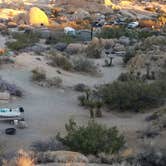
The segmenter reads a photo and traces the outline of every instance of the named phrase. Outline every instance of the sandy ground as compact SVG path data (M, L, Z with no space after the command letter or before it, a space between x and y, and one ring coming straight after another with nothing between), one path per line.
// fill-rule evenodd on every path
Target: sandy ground
M75 92L70 88L58 89L51 88L51 89L40 87L36 85L29 80L31 75L30 70L36 66L40 65L44 66L48 73L53 77L56 73L56 69L43 64L45 60L41 61L37 61L36 57L21 55L16 58L16 67L5 67L0 70L0 74L2 78L16 84L24 90L24 96L22 99L18 99L14 100L7 104L1 105L1 107L16 107L23 106L25 109L25 120L28 122L29 126L27 129L17 130L17 134L13 136L8 136L4 134L4 129L8 127L12 127L12 125L5 123L1 123L0 128L1 133L0 138L1 142L3 142L6 147L7 151L12 151L14 152L21 148L27 149L33 141L40 140L44 140L52 136L55 136L58 131L64 132L64 125L68 122L69 118L73 118L81 124L86 124L89 119L89 112L83 108L78 105L77 96L78 98L79 93ZM135 144L135 136L132 134L136 132L135 131L144 129L147 125L144 120L145 114L137 114L137 116L134 114L122 114L108 113L104 112L104 117L96 120L109 126L117 126L121 132L126 133L131 141L134 146ZM83 82L91 86L105 82L112 81L124 70L120 64L119 57L114 62L114 67L110 68L106 68L102 69L103 77L99 78L77 74L65 72L63 76L64 80L64 85L70 86Z
M89 85L89 86L93 86L99 84L103 84L117 79L117 78L123 70L124 73L125 71L125 70L122 65L122 59L123 58L119 57L114 58L113 65L115 66L108 68L104 68L100 66L104 65L104 59L100 60L97 60L96 63L98 66L99 71L100 69L100 76L94 77L91 75L85 75L78 73L68 72L64 71L59 68L55 68L48 65L46 60L41 56L34 56L32 53L32 55L29 53L23 53L18 56L15 59L17 66L17 68L28 68L26 69L30 71L33 69L37 67L44 69L46 71L46 75L51 78L52 77L59 76L62 78L64 86L73 86L79 83L83 83ZM62 74L58 74L56 70L61 71ZM36 59L38 58L37 57L41 59L40 61Z

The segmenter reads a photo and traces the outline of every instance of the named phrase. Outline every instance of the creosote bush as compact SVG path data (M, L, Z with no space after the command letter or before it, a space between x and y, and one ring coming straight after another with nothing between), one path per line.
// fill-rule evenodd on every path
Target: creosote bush
M32 46L39 41L39 35L35 33L31 32L27 33L13 33L12 36L16 41L10 42L10 41L6 43L8 48L12 50L18 50L22 49L26 47Z
M50 88L51 87L60 87L61 86L63 81L62 80L59 76L57 76L50 79L47 79L46 81Z
M50 58L51 62L50 64L53 66L63 68L61 69L68 70L66 71L72 70L73 67L71 62L70 62L68 58L61 54L55 52L53 53L52 54L49 58Z
M102 51L102 47L101 40L97 38L95 38L88 44L88 48L87 46L86 51L87 57L92 58L100 58L101 56Z
M166 85L164 80L158 81L156 81L152 83L147 83L140 80L129 80L127 81L116 81L112 83L108 84L105 85L100 88L99 87L99 92L102 97L103 101L109 108L113 109L126 110L139 111L143 109L148 108L156 107L164 103L164 99L166 96Z
M156 32L152 30L150 31L151 30L147 31L134 29L130 29L123 27L116 27L114 28L107 28L103 29L101 33L97 36L99 37L106 38L106 39L111 38L119 38L123 36L129 37L131 39L144 39L150 36L156 35L155 34Z
M46 80L46 74L44 70L40 68L36 68L32 70L32 81L40 81L38 82Z
M65 137L61 137L60 135L57 136L58 140L62 142L65 145L71 150L79 152L85 154L98 154L102 152L109 153L115 153L119 151L123 146L125 142L123 135L120 135L116 127L109 128L105 127L107 126L101 125L93 121L88 121L90 122L86 125L88 126L78 126L74 120L70 119L68 124L65 125L67 133Z
M126 53L124 57L123 56L123 61L126 65L130 60L131 59L136 55L136 49L133 47L127 47L126 49Z
M0 79L0 90L1 92L8 91L10 94L11 95L19 97L22 97L23 95L22 90L14 84L12 84L6 81L1 78Z
M97 68L95 64L94 65L93 61L87 59L82 57L83 58L79 57L81 58L77 58L73 59L73 64L74 70L75 70L79 72L92 73L97 73Z

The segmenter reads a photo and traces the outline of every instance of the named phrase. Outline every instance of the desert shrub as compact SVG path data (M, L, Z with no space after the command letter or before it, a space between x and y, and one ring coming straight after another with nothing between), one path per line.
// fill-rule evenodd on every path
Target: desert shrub
M106 39L111 38L119 38L123 36L129 37L131 39L135 38L136 39L144 39L150 36L155 35L156 32L152 30L145 31L145 30L130 29L123 27L117 27L119 28L115 27L117 28L109 28L103 29L101 33L97 35L99 36L97 37L101 37Z
M60 87L63 81L62 80L59 76L55 77L54 77L50 79L47 79L47 84L51 87Z
M32 70L32 81L40 81L38 82L45 80L46 78L46 74L44 70L40 68L36 68Z
M0 65L7 64L13 64L14 63L14 59L13 61L10 57L2 56L0 58Z
M164 150L157 150L151 149L153 150L146 150L146 151L141 153L137 155L133 163L137 165L144 166L165 166L166 164L166 151Z
M73 67L76 71L80 72L91 73L96 73L97 72L97 68L95 64L93 63L94 62L85 58L80 58L82 57L74 59L73 60Z
M11 95L19 97L22 97L23 94L21 89L14 84L9 83L1 78L0 79L0 91L8 91L10 94Z
M101 152L110 153L115 153L119 151L123 146L125 142L123 136L119 134L119 133L116 127L108 128L106 126L98 124L97 123L93 121L88 121L90 122L86 125L88 126L78 126L75 121L71 120L70 120L68 124L65 125L67 133L65 137L58 136L58 140L59 140L65 145L71 149L69 150L71 150L83 153L84 154L97 154Z
M147 38L143 41L143 42L141 46L141 49L144 50L152 50L153 46L155 46L154 50L155 48L156 50L156 46L163 47L161 46L165 46L166 42L166 37L164 36L152 36Z
M54 138L47 139L49 140L41 141L41 140L33 142L31 145L31 149L36 152L40 152L53 151L62 150L67 149L62 145L63 144L55 139L57 138L52 137Z
M76 38L73 36L67 35L63 33L65 32L60 32L58 31L56 32L49 37L46 41L46 44L56 44L60 42L68 44L72 43L76 41Z
M137 80L138 81L132 80L128 81L116 81L110 84L105 85L100 88L99 92L103 99L104 103L108 105L110 107L108 108L123 110L129 110L138 111L145 108L150 108L158 106L164 102L164 98L166 97L166 86L165 81L157 81L153 83L148 84L144 82Z
M101 57L102 49L102 44L100 39L96 38L94 38L88 45L88 47L86 49L86 53L87 57L92 58L100 58Z
M111 38L121 38L119 37L124 36L132 38L137 38L137 34L138 36L137 32L134 31L130 29L130 30L124 27L118 27L116 28L109 28L103 29L103 30L99 35L99 37L106 38L106 39Z
M74 90L80 92L85 92L88 88L88 86L82 83L78 83L80 84L75 85Z
M134 75L129 73L121 73L118 78L119 81L129 81L134 80L132 81L136 80L135 81L139 79Z
M130 59L134 57L136 54L136 49L133 47L127 47L126 49L126 53L124 57L123 56L123 61L126 65L130 60Z
M72 43L68 45L65 51L69 54L71 55L81 53L85 51L86 50L86 46L82 44L78 43Z
M29 33L13 33L12 36L16 41L10 42L10 41L6 43L8 48L12 50L19 50L29 46L35 45L33 44L39 41L39 35L35 33L31 32Z
M55 52L53 53L52 54L49 58L51 61L51 63L50 63L52 66L59 67L63 69L69 71L67 70L72 70L73 67L71 62L70 62L68 58L61 54Z

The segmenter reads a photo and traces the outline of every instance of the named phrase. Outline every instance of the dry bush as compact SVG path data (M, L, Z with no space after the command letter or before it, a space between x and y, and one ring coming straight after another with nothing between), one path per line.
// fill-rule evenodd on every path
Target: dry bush
M166 42L166 37L164 36L153 36L146 38L142 44L143 45L141 45L143 50L148 50L146 49L151 50L153 46L157 46L162 47L160 46L165 46Z
M31 77L33 81L40 81L38 82L46 80L46 75L45 71L41 68L36 68L32 70L32 77Z
M62 83L63 82L61 78L57 76L58 77L54 77L50 79L47 79L47 83L49 87L60 87Z
M64 56L64 55L57 52L53 52L52 54L51 52L51 56L49 56L50 61L51 59L50 65L61 68L68 71L72 70L73 67L71 63L68 58Z
M72 43L68 45L66 49L66 52L69 54L75 54L84 52L86 48L86 46L82 44L78 43Z
M92 58L100 58L101 56L102 49L102 45L101 40L97 38L93 38L93 40L89 43L87 49L86 47L86 51L87 57Z
M94 65L93 61L87 59L82 57L78 57L78 58L73 59L73 66L74 70L78 71L79 72L92 73L94 73L92 74L97 73L97 68L95 64Z

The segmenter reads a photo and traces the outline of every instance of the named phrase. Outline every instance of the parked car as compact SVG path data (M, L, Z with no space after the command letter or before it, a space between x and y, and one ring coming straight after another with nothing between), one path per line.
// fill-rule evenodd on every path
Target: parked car
M137 22L132 22L127 25L128 28L137 28L139 26L139 22L135 21Z

